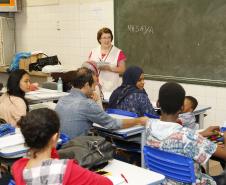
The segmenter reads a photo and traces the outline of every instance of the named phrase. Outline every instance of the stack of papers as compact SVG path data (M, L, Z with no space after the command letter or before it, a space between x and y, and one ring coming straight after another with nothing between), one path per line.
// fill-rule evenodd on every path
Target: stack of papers
M48 108L54 110L56 106L56 103L50 102L45 102L41 103L33 104L29 105L29 109L30 111L33 110L41 108Z
M100 62L96 62L97 68L101 67L102 66L110 65L110 63L108 62L102 61L98 61Z
M39 90L35 91L31 91L27 93L26 92L25 98L33 100L46 99L52 98L56 98L64 96L68 94L69 93L63 92L58 92L57 90L53 90L41 88Z

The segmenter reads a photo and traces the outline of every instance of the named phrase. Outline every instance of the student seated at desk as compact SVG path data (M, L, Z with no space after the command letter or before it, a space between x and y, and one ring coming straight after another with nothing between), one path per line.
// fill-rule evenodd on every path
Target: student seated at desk
M142 116L146 113L150 114L157 115L152 105L144 88L144 74L143 70L139 67L135 66L131 66L124 72L122 85L115 90L113 92L111 96L110 97L109 104L109 108L118 109L124 110L136 113L137 115Z
M199 133L189 128L183 127L177 123L178 115L182 111L185 95L185 91L182 86L176 83L166 83L162 85L159 91L159 96L158 101L161 108L161 115L160 120L150 119L149 124L147 124L146 137L147 135L147 144L160 149L163 150L177 153L193 159L195 164L195 168L196 180L197 184L210 185L214 185L217 183L211 177L207 175L202 173L200 168L200 164L204 164L208 161L211 156L215 156L220 158L226 160L226 144L223 148L217 145L206 138L204 138L214 134L213 130L219 130L219 127L210 127L203 131ZM181 184L181 183L166 179L165 184ZM226 142L226 134L224 134L224 139Z
M51 152L52 148L56 146L59 135L59 131L60 125L59 119L55 111L45 108L34 110L28 113L26 117L22 117L18 124L20 125L21 131L25 139L25 143L30 149L29 154L30 154L29 158L23 158L15 162L12 167L12 172L16 185L35 184L55 184L74 185L72 184L81 185L112 185L112 182L110 180L103 176L96 174L81 167L73 160L65 159L51 159Z
M53 78L55 83L56 82L57 82L59 78L60 76L63 82L63 91L66 92L70 92L73 86L72 87L72 82L73 78L76 74L76 70L71 71L58 73L52 73L51 75ZM89 65L91 65L90 62L84 62L82 66L84 66L78 69L79 70L84 70L89 69L93 71L93 77L95 81L96 84L98 83L98 76L95 70L90 67ZM103 108L102 103L100 96L100 91L98 86L96 85L95 90L92 97L91 98L95 100L100 106L101 107ZM48 83L47 84L48 86Z
M190 96L185 96L185 98L182 112L178 117L178 121L176 121L182 125L182 126L187 127L193 129L197 129L197 127L195 115L193 112L197 106L198 105L198 101L194 97Z
M93 93L92 98L103 110L102 98L103 100L103 95L101 89L101 87L99 83L99 76L97 66L95 62L91 61L87 61L82 64L82 68L80 68L80 70L84 70L84 68L89 69L93 72L93 76L95 83L95 91Z
M111 130L123 128L127 128L132 126L140 124L140 125L144 125L148 119L147 117L144 117L132 119L122 119L124 120L115 119L110 116L105 112L101 108L97 103L90 98L90 97L95 89L95 85L93 77L93 74L91 70L87 69L88 70L80 70L82 71L77 70L77 73L72 81L73 88L71 89L70 94L61 98L58 102L56 106L56 110L59 116L61 123L61 131L66 134L71 138L82 135L87 135L93 123L97 123Z
M25 93L29 91L30 89L30 77L28 73L24 70L22 68L11 73L8 79L7 84L7 92L0 96L0 117L10 124L15 127L17 126L17 121L23 116L27 114L25 113L29 111L28 104L25 98Z

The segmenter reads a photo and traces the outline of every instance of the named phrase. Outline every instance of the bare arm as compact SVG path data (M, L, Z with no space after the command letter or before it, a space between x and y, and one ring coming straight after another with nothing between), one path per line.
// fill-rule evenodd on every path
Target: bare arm
M219 126L211 126L206 129L198 133L204 137L206 137L214 135L214 131L219 131Z
M145 126L149 118L147 117L138 117L140 118L128 119L123 119L122 122L122 128L128 128L136 125L140 125Z
M116 73L123 74L125 70L125 61L121 61L119 65L120 66L114 67L113 68L112 66L111 71Z
M226 161L226 132L224 132L224 137L223 135L224 139L224 144L220 145L217 145L217 148L213 155L214 156L222 159Z
M226 133L225 131L223 138L224 136L224 144L220 145L217 145L216 151L213 154L213 156L220 158L226 161ZM216 134L219 130L219 127L217 126L213 126L209 127L205 130L199 133L200 134L204 137L208 137L209 136L214 135L214 131L217 131L215 132Z

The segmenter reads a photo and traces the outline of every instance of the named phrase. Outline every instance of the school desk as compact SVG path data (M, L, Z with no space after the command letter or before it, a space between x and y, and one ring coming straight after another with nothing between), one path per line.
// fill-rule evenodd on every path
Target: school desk
M161 183L165 178L165 176L161 174L151 171L147 169L141 168L137 166L127 163L114 159L111 161L110 161L108 165L101 170L103 170L111 173L112 176L117 177L124 176L121 178L125 178L127 182L128 183L124 182L123 185L154 185L161 184Z
M33 104L43 102L45 102L57 100L62 97L69 94L70 93L64 92L59 92L56 90L47 89L43 88L39 88L39 89L35 91L31 91L27 93L26 92L25 98L28 100L29 104Z

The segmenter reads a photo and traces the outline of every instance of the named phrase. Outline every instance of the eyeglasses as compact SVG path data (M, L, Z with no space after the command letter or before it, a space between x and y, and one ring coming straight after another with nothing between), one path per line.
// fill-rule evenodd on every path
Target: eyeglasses
M102 40L111 40L111 39L110 35L109 37L101 37Z

